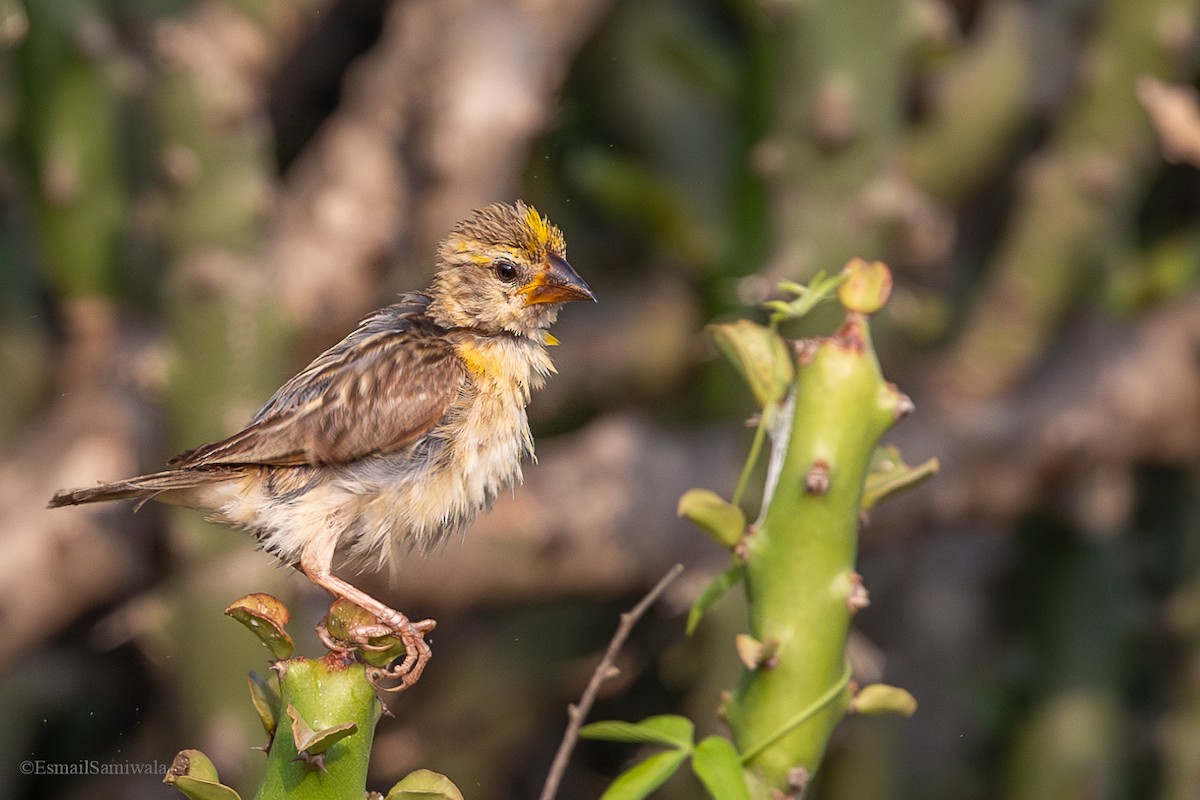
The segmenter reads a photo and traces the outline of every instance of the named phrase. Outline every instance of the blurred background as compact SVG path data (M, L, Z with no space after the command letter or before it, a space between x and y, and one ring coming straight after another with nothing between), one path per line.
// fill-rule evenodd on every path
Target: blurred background
M407 559L396 578L364 577L367 587L414 616L439 619L429 671L380 724L371 780L381 790L417 766L448 773L472 800L535 797L575 700L623 611L677 561L688 570L634 634L592 718L631 719L680 710L714 731L718 697L740 674L732 643L746 612L733 594L713 609L693 638L682 635L686 608L727 556L674 517L678 494L695 485L729 495L750 439L751 397L704 337L705 323L750 314L779 281L835 271L852 255L888 260L898 286L874 328L885 371L918 406L889 436L913 463L937 455L942 474L874 513L863 531L861 569L872 598L852 647L860 674L908 687L921 703L912 720L852 719L840 726L812 798L1200 798L1200 128L1196 0L0 0L0 796L13 798L174 797L156 776L25 776L19 762L166 764L180 748L200 747L243 793L255 787L264 735L247 699L245 673L266 670L266 652L220 611L243 593L270 590L290 603L303 652L329 599L252 547L246 536L204 524L195 513L120 504L46 512L52 491L156 469L173 453L235 431L278 384L397 292L426 285L437 240L474 207L524 197L565 230L571 259L601 303L567 307L556 330L558 374L531 406L540 459L517 491L435 557ZM592 798L635 754L627 747L584 743L559 797ZM678 776L661 797L700 797L690 776Z

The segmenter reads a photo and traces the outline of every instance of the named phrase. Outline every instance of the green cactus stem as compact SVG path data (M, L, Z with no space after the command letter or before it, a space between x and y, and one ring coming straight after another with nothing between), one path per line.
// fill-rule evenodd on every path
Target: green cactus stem
M403 644L389 636L371 640L370 646L345 647L326 636L329 652L317 660L293 655L294 644L286 628L290 615L285 605L269 594L255 593L236 600L224 613L244 625L272 654L271 673L266 678L250 672L249 687L253 707L268 737L267 746L254 749L267 751L267 768L255 800L293 800L365 797L368 766L375 726L383 711L374 675L380 674L392 657L403 657ZM238 800L238 793L220 782L214 764L199 750L190 749L179 752L164 781L192 800ZM462 800L462 795L447 777L421 769L398 782L386 796L391 799ZM364 610L342 601L334 604L319 630L327 632L348 630L363 623Z
M855 569L858 524L864 489L877 440L896 420L911 410L911 402L894 386L883 379L871 344L866 313L880 307L891 285L882 264L852 263L838 296L848 311L840 329L831 337L797 343L796 380L779 410L768 418L772 445L762 513L741 547L751 618L750 633L740 648L748 670L724 710L755 793L759 797L798 796L810 776L816 772L832 728L850 708L853 692L844 652L851 618L866 602L866 592ZM761 643L749 660L747 643Z
M280 704L285 711L269 749L267 771L256 798L260 800L344 797L364 796L369 757L374 728L382 710L374 688L366 678L364 665L343 654L331 653L317 660L296 657L276 663L275 670L280 677Z

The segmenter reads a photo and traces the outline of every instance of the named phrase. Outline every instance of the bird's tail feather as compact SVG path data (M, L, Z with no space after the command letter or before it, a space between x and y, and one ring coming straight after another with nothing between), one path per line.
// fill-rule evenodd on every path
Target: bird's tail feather
M48 508L134 498L145 501L165 492L195 488L233 478L230 470L168 470L84 488L60 490L49 501Z

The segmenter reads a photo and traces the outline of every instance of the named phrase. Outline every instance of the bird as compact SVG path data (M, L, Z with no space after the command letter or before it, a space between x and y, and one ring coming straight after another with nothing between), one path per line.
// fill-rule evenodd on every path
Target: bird
M303 572L312 583L370 613L379 623L362 637L386 632L403 640L406 657L395 673L405 689L417 680L431 653L425 638L434 621L415 622L334 573L347 564L384 568L410 550L427 552L463 529L503 491L522 480L522 461L535 455L527 414L531 394L555 370L546 348L558 342L548 331L565 302L596 301L595 294L567 261L563 232L531 206L518 202L489 204L458 223L438 245L434 275L426 291L400 294L395 303L367 315L352 332L283 384L236 434L177 455L163 471L55 493L49 508L125 499L160 502L200 510L211 520L250 532L263 549Z

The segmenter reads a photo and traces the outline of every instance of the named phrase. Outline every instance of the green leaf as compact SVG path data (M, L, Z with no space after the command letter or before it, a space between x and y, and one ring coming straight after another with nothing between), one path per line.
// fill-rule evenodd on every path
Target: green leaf
M870 714L894 714L909 718L917 711L917 702L911 693L902 688L885 684L870 684L860 689L852 699L848 710L853 713Z
M940 467L938 458L931 458L917 466L911 466L905 463L898 449L891 444L876 448L873 452L861 504L862 510L869 510L882 501L900 492L913 488L936 474Z
M814 275L808 286L788 281L784 281L778 284L779 290L796 296L792 301L770 301L764 304L765 308L773 312L773 318L778 322L797 319L806 315L820 303L830 298L845 279L844 275L828 276L822 271Z
M733 323L709 325L708 330L718 347L742 375L754 394L760 407L764 408L781 400L787 392L795 373L794 361L787 345L781 337L766 327L746 320L739 320Z
M696 746L692 759L692 769L714 800L752 800L745 780L740 757L732 743L721 736L708 736Z
M578 733L583 738L632 743L654 743L690 751L693 745L694 725L688 718L676 715L659 715L647 718L637 723L632 723L621 721L606 721L593 723L583 726Z
M654 754L635 765L617 777L600 798L603 800L641 800L647 797L667 780L689 756L689 750L676 749Z
M678 515L691 521L703 530L717 542L731 549L739 543L746 527L746 519L743 510L708 489L694 488L684 493L680 498L677 509Z
M219 783L201 780L182 775L169 783L191 800L241 800L240 796L234 789Z
M290 703L285 710L292 722L292 732L297 752L318 755L324 752L335 743L357 732L359 726L354 722L349 722L315 731Z
M274 736L278 721L281 701L278 687L268 678L264 678L252 670L248 676L249 688L253 705L268 736Z
M691 636L707 609L727 591L744 577L745 569L743 564L737 563L720 574L708 585L697 599L690 610L686 626L686 634Z
M424 768L410 773L392 787L384 800L464 800L462 793L450 779L444 775Z
M253 593L245 596L235 601L226 609L225 613L244 625L262 641L276 659L284 659L290 657L294 651L294 644L285 627L291 616L281 601L271 595L264 593Z
M238 793L229 787L219 783L217 771L210 759L199 750L190 749L179 752L175 757L162 782L173 786L191 800L240 800Z

